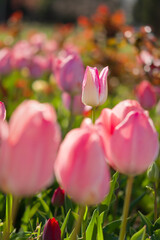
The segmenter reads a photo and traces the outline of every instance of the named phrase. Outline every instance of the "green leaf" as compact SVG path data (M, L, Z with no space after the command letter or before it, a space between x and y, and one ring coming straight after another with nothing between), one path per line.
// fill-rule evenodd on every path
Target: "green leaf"
M24 214L22 218L22 222L21 227L23 230L24 231L28 230L27 229L28 224L30 217L30 212L31 208L29 205L25 210Z
M76 222L78 220L79 214L75 212L72 212L72 214Z
M70 214L71 210L72 209L70 209L67 214L62 225L61 230L61 239L63 240L65 231Z
M102 227L103 221L104 212L102 213L101 213L100 217L99 215L97 220L98 220L97 224L98 228L97 235L97 240L104 240L103 235L103 231Z
M155 222L153 227L154 229L155 230L160 229L160 218L158 218Z
M33 234L30 232L18 232L20 233L15 233L11 234L10 240L25 240L29 239L29 237Z
M153 231L153 227L151 221L139 211L140 212L138 212L144 225L146 225L147 231L148 234L151 235Z
M95 209L92 216L91 220L87 228L86 233L86 238L87 240L91 240L95 239L96 240L97 225L98 211L99 210Z
M45 212L47 215L48 216L50 217L48 218L52 218L53 216L52 212L51 212L49 207L40 195L39 197L38 195L38 199L41 203Z
M119 173L117 172L113 175L110 185L110 190L108 195L107 196L104 200L99 207L99 211L100 213L104 211L109 209L110 207L110 205L112 201L114 194L116 188L117 190L118 185L117 187L117 182L119 175Z
M70 208L72 211L74 210L72 201L71 200L66 194L65 197L65 214L66 212L66 215Z
M104 233L104 239L107 240L118 240L118 237L113 234Z
M131 202L130 207L130 212L137 204L146 194L146 192L145 192L143 193L139 196L133 201Z
M39 237L41 233L41 227L42 223L40 223L39 226L37 226L36 230L37 228L37 240L41 239Z
M86 209L83 217L83 221L86 221L88 212L88 207L86 205Z
M143 227L143 228L136 233L131 237L131 240L145 240L146 228L146 226Z
M112 233L116 231L115 230L119 228L121 223L121 220L116 220L114 221L109 223L105 226L103 230L108 233Z
M157 229L151 237L151 240L160 240L160 229L158 231Z

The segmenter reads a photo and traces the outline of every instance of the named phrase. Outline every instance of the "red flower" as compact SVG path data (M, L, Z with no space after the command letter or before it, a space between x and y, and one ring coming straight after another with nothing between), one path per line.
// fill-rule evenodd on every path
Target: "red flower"
M64 203L65 194L64 190L59 187L54 191L53 197L52 195L52 200L51 201L53 205L58 206L62 206Z
M53 219L49 219L45 225L43 235L43 240L61 240L61 232L58 222L55 218L51 218Z

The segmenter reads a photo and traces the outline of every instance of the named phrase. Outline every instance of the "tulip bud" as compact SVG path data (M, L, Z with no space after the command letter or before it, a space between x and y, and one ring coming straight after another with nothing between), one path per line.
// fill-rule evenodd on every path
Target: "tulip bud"
M99 76L98 71L96 67L94 68L92 68L88 66L86 69L83 81L82 88L82 102L86 105L92 106L93 107L101 105L106 102L108 92L107 87L107 83L108 67L105 67L101 72Z
M136 87L135 92L136 95L138 100L142 106L143 107L146 109L150 109L156 105L156 100L157 102L156 95L156 91L154 87L154 86L151 85L151 83L145 80L143 81Z
M53 197L52 195L52 200L51 201L53 205L58 206L62 206L64 204L65 194L64 190L59 187L54 191Z
M58 222L55 218L51 218L53 219L49 219L45 225L43 233L43 240L61 240L61 232Z
M150 167L147 172L147 175L149 179L153 182L157 182L157 181L159 178L159 169L156 163L154 162Z
M3 102L0 102L0 120L5 120L6 116L6 111L5 106Z

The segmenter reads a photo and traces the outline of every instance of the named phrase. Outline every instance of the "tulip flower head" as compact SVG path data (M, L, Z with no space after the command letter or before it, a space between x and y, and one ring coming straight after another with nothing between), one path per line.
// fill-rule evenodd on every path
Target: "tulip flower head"
M108 67L105 67L101 72L99 76L98 71L96 67L93 68L88 66L86 69L83 81L82 88L82 102L86 105L88 105L94 107L101 105L106 101L108 93L107 84Z
M36 55L37 56L32 57L32 59L31 60L28 68L29 68L30 75L34 78L38 78L42 76L43 74L47 69L47 59L44 58L44 57Z
M51 184L53 180L54 174L53 166L56 157L56 153L60 142L61 136L59 126L56 120L56 114L52 106L48 104L42 104L36 101L32 100L28 100L19 105L12 115L9 124L5 123L8 129L8 136L6 140L2 141L0 161L1 168L0 169L0 186L3 191L7 193L11 193L17 196L25 196L32 195L36 193Z
M97 127L91 124L82 124L81 128L75 129L70 131L66 136L63 142L60 147L55 164L55 171L56 177L59 183L63 188L68 195L76 202L81 204L92 205L100 203L104 199L107 194L109 190L110 175L109 170L107 164L105 160L105 155L101 137L99 136Z
M62 206L64 204L65 194L64 190L62 188L58 187L54 192L53 197L52 195L52 200L51 201L53 205L58 206Z
M61 232L58 222L55 218L51 218L53 219L49 219L45 225L43 235L43 240L61 240Z
M11 50L7 48L3 48L1 49L0 50L0 74L9 74L11 70Z
M83 78L84 73L84 69L82 61L79 56L78 54L71 54L67 56L64 56L55 60L54 65L54 72L57 83L61 90L65 91L72 95L76 95L80 93L81 93L81 86Z
M158 136L152 121L148 116L148 112L144 110L138 102L134 100L125 100L116 105L112 110L107 108L103 110L99 118L95 123L102 127L102 134L108 162L114 169L124 174L134 176L143 173L153 163L157 156L159 148Z
M143 107L146 109L150 109L155 106L157 101L156 94L156 90L153 85L149 82L145 80L143 81L137 86L136 85L135 93L137 97L138 100L142 106Z

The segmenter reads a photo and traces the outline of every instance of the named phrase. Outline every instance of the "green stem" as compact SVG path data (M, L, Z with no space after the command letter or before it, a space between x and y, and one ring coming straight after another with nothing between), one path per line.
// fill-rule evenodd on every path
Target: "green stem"
M155 193L154 198L154 221L158 220L157 219L158 214L157 205L157 192L158 186L157 188L157 183L154 183L154 195Z
M6 225L4 231L4 240L9 240L9 236L11 232L12 228L12 212L13 196L11 194L7 194L6 197Z
M129 209L130 200L132 189L133 181L134 177L132 176L128 176L127 184L126 188L126 192L124 204L123 209L122 221L120 233L119 238L119 240L124 240L125 238L126 232L126 228L127 220Z
M57 216L58 208L59 207L55 206L54 216L56 219Z
M62 205L61 207L61 211L63 219L65 219L64 207Z
M78 220L76 222L75 227L71 236L70 240L76 240L77 238L77 236L80 230L81 224L83 220L83 218L86 208L85 206L80 206L79 215Z
M12 223L13 227L16 219L16 218L19 205L19 204L21 200L19 197L17 197L13 196L13 200L12 213Z
M92 109L92 122L94 125L96 117L95 116L96 108L94 106Z

